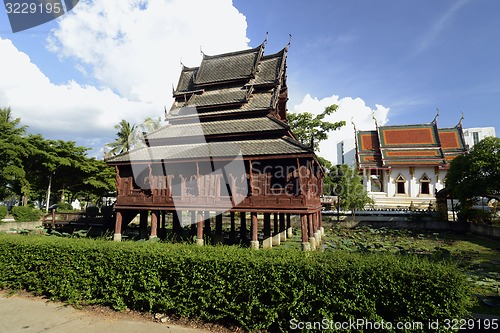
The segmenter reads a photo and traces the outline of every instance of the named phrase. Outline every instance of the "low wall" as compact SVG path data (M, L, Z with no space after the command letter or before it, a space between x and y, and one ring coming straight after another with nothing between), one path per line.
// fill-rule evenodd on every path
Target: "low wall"
M472 223L469 224L469 225L471 233L477 235L498 239L500 240L500 227L488 225Z
M337 222L333 221L334 225L338 225L342 227L352 228L358 226L369 226L377 228L382 228L382 227L394 229L423 230L440 232L445 231L450 231L460 233L464 233L469 231L469 223L457 223L437 221L409 221L387 220L383 221L381 220L359 221L346 219L343 221Z
M12 229L23 229L32 230L43 225L41 221L37 221L35 222L4 222L0 223L0 231L4 231L2 232L8 231Z
M440 232L449 231L459 233L471 233L471 234L500 240L500 227L482 224L463 222L454 222L438 221L435 216L431 214L427 214L407 212L385 212L382 214L376 212L371 215L364 212L363 214L354 216L341 213L338 220L336 216L329 216L329 220L323 222L326 226L330 222L334 225L350 228L358 226L370 226L376 228L383 228L381 227L396 229L421 230Z

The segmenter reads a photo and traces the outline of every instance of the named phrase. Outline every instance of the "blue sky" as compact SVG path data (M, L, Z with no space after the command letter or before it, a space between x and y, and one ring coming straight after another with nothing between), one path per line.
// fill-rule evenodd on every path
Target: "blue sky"
M258 46L269 32L266 54L277 52L287 44L291 33L292 39L287 61L290 112L310 111L318 114L327 104L340 104L339 112L331 120L353 120L358 128L373 128L372 111L380 124L394 125L430 122L440 109L439 127L453 127L464 112L464 127L500 127L500 2L495 0L376 0L325 1L229 0L81 0L72 12L52 22L15 34L11 33L4 7L0 9L0 106L9 106L32 130L51 138L74 140L79 144L94 148L93 154L100 156L104 144L113 140L115 124L122 118L137 123L149 116L162 116L164 107L170 108L172 86L177 83L181 62L188 66L199 66L201 48L207 55ZM328 142L321 146L320 154L332 160L336 157L333 147L336 142L353 136L352 126L348 126L343 130L332 134Z

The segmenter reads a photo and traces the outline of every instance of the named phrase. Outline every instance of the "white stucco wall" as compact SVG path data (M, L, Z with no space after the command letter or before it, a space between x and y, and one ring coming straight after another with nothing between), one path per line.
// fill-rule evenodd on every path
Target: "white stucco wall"
M430 201L435 202L435 197L434 193L444 188L444 180L447 170L442 170L436 171L434 167L415 167L413 177L409 167L393 167L389 170L385 170L383 177L383 192L371 192L371 178L368 169L363 175L365 188L369 194L375 201L376 206L396 206L407 207L412 201L416 204L423 205L428 205ZM405 194L396 194L397 183L396 180L401 175L406 180L405 185ZM425 174L429 180L429 194L422 194L420 181Z

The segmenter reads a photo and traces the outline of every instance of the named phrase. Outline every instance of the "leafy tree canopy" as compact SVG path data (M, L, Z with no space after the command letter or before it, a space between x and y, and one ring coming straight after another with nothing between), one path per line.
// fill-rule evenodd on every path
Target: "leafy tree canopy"
M345 121L341 121L332 123L324 120L326 116L333 114L338 109L338 105L329 105L320 115L314 116L312 113L306 112L296 114L292 113L287 113L287 120L292 132L298 140L305 144L313 143L315 151L319 151L319 143L328 138L328 133L334 130L338 129L346 124Z
M115 180L114 169L107 166L104 162L86 156L89 148L78 146L73 141L53 140L48 140L39 134L26 134L26 127L20 125L20 118L13 119L10 108L0 109L0 200L12 197L22 198L23 205L27 204L30 198L40 203L45 202L49 184L51 184L52 190L53 202L64 201L66 195L79 196L100 196L115 189Z
M344 164L343 165L333 166L329 171L329 175L328 175L332 182L332 187L329 194L338 196L340 199L341 207L346 210L350 210L354 212L356 210L362 209L369 204L373 204L373 200L368 195L363 185L361 176L359 174L357 169Z
M468 154L464 154L459 156L452 161L451 165L446 177L446 187L452 190L453 196L459 199L463 204L475 197L479 196L496 195L500 194L500 138L492 137L487 137L474 146Z

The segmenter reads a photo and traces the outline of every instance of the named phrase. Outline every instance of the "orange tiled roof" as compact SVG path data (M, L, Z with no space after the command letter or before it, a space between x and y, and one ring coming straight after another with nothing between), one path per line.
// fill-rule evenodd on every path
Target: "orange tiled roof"
M435 121L429 124L394 126L386 126L378 127L377 131L358 131L356 136L358 161L360 167L385 167L407 165L424 165L445 167L457 156L466 151L461 127L438 129Z

